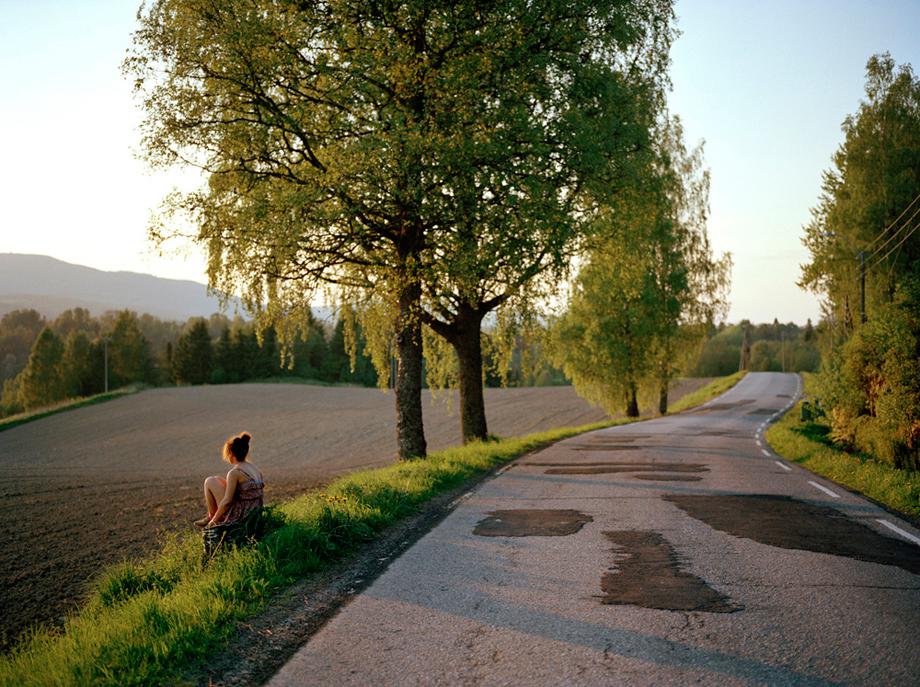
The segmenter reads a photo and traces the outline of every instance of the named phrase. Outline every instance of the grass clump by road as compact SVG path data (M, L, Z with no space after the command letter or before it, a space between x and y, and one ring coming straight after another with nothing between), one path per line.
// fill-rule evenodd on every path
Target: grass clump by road
M826 477L850 489L857 491L886 506L914 518L920 518L920 472L896 468L889 464L879 462L863 453L850 453L835 446L829 437L830 427L819 420L801 421L801 402L767 430L765 437L774 451L788 460L796 463L815 473ZM805 393L811 393L814 389L814 376L808 373L803 373Z
M66 400L54 405L35 410L9 416L0 420L0 432L36 420L63 412L100 403L136 393L148 386L141 384L133 384L131 385L108 392L82 398Z
M618 419L572 428L563 428L521 437L467 445L437 452L426 459L402 462L383 468L353 473L337 480L322 491L312 492L269 509L273 530L256 546L228 551L201 566L201 539L192 532L172 538L158 555L145 560L122 563L110 569L97 582L83 609L69 618L61 632L39 628L0 661L0 685L26 687L33 685L138 685L177 684L221 648L236 631L236 623L262 610L274 592L345 557L348 553L379 536L384 529L431 499L526 453L579 433L626 423L631 420ZM711 398L722 385L709 384Z
M737 384L747 373L746 371L740 371L724 377L717 378L708 384L693 392L683 397L673 404L669 409L669 413L675 413L683 411L701 404L725 392Z

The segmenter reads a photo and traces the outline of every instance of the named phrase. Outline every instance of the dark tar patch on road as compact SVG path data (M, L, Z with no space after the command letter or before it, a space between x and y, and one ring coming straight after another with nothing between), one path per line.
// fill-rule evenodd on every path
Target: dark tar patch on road
M571 450L580 451L633 451L640 450L642 447L629 444L586 444L584 445L576 445L567 447Z
M586 523L594 521L591 516L575 510L557 510L518 509L514 510L501 510L490 512L488 516L477 523L472 533L482 536L521 537L528 536L565 536L577 533Z
M602 474L664 472L673 473L697 473L708 472L708 467L702 464L682 463L669 463L645 462L641 463L615 462L606 463L602 462L592 463L528 463L528 465L540 465L549 467L544 474L555 474L559 475L572 474Z
M602 600L603 604L632 605L654 609L680 611L698 611L718 613L730 613L741 609L728 598L711 588L704 580L681 569L679 558L671 546L659 533L650 531L618 531L603 533L614 545L615 567L603 575L601 580Z
M670 494L662 497L679 507L689 515L720 531L776 547L836 555L870 562L899 567L915 574L920 574L920 548L897 539L883 535L849 518L839 510L778 495L696 495Z
M639 480L658 481L673 481L692 482L701 481L701 477L693 475L660 474L659 475L637 474L632 476Z
M748 415L771 415L778 411L776 409L764 408L759 408L748 412Z

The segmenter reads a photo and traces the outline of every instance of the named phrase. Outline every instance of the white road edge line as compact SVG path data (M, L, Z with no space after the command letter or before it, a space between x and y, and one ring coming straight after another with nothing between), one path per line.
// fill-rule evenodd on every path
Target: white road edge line
M762 448L762 442L758 439L757 438L756 443L757 445Z
M779 461L774 461L778 466L787 471L791 471L791 468Z
M889 521L882 519L877 519L878 522L888 528L915 544L920 545L920 538L913 535L898 527Z
M768 457L772 456L771 455L770 452L764 449L761 449L763 454Z
M813 481L808 481L809 484L830 496L833 498L840 498L840 495L821 485Z
M455 508L462 503L469 499L473 494L472 490L460 496L453 501L449 506L451 509Z

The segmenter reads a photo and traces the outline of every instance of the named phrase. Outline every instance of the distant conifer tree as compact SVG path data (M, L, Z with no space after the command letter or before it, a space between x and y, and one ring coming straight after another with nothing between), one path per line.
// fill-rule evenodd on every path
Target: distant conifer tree
M213 358L213 350L211 340L206 321L200 318L195 320L191 327L179 338L174 352L172 364L173 376L177 383L183 384L203 384L210 381Z

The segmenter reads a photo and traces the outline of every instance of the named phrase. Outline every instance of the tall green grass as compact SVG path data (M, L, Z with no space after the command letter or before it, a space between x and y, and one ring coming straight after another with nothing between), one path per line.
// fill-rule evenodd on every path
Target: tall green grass
M97 581L85 606L67 620L62 631L38 629L0 661L0 685L22 687L37 685L151 685L180 683L189 670L201 665L235 633L235 622L251 616L265 607L272 593L311 573L324 568L380 535L389 525L411 513L428 500L528 452L577 434L629 422L621 418L579 427L558 429L517 438L472 444L438 452L422 460L400 462L388 467L348 474L320 492L310 492L271 510L276 526L257 546L227 551L202 566L200 537L190 533L173 537L156 557L114 565ZM716 381L698 398L700 403L718 394L724 386Z
M783 457L844 486L857 491L895 510L913 517L920 517L920 472L895 468L889 464L875 461L869 456L859 453L850 453L834 446L829 437L829 427L818 421L801 421L801 401L766 431L765 436L772 449ZM814 380L812 374L803 373L805 393L814 393Z

